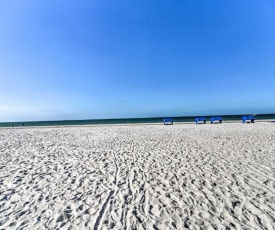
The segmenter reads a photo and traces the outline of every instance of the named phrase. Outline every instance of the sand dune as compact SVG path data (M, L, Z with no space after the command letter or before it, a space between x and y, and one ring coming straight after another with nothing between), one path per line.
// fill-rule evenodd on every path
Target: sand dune
M266 123L256 124L190 125L161 126L163 125L56 128L4 129L0 130L0 229L80 229L275 229L275 125Z

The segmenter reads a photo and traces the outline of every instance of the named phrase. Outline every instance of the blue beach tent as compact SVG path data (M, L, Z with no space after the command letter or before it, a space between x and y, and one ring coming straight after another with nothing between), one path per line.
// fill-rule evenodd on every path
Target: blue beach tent
M203 117L199 117L201 118L195 118L195 120L196 124L201 123L201 122L205 124L206 124L206 119Z
M173 119L171 118L165 118L163 119L164 125L173 125Z
M211 116L210 121L212 125L215 121L219 121L217 122L222 123L222 118L220 117L212 117Z
M255 119L253 116L243 116L242 119L243 124L244 123L249 122L254 123Z

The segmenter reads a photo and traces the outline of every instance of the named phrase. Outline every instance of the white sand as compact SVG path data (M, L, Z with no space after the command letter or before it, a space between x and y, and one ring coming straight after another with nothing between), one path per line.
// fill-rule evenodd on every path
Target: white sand
M275 125L270 123L253 124L182 125L164 126L160 125L57 128L0 129L0 229L19 229L25 226L26 229L275 229Z

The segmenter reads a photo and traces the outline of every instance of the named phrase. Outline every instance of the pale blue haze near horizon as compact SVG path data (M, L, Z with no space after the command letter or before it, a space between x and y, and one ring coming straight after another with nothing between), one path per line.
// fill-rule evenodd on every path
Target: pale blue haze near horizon
M196 1L141 0L51 1L12 1L2 0L0 6L0 121L60 120L71 119L89 119L176 116L224 114L275 113L275 0L238 0L226 1L222 0Z

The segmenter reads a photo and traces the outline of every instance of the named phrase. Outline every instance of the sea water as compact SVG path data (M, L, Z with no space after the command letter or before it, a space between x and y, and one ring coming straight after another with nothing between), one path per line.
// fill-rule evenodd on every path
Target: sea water
M145 123L143 124L150 123L162 123L164 117L156 117L154 118L136 118L114 119L102 119L80 120L69 120L47 121L33 121L11 122L0 122L0 127L15 127L36 126L70 126L93 125L99 125L104 124L102 125L115 124L138 124ZM195 122L195 117L205 117L209 123L211 116L191 116L187 117L172 117L174 122L174 123L181 122ZM217 116L221 116L225 122L228 121L241 121L241 117L244 115L214 115ZM255 115L255 121L268 119L275 120L275 114L261 114L259 115Z

